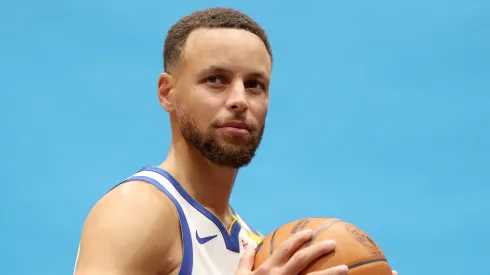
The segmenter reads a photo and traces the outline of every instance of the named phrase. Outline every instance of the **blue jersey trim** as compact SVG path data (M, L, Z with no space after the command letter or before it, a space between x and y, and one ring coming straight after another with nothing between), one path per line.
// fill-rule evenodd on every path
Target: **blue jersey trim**
M157 173L161 175L167 179L187 202L216 225L220 231L224 239L226 247L230 250L238 253L240 252L239 237L239 233L241 229L241 226L239 222L235 222L232 226L231 230L229 235L227 230L223 224L216 216L201 205L190 196L183 188L174 177L164 170L157 167L147 166L141 169L140 171L149 171Z
M180 272L179 270L179 275L192 275L193 259L193 253L192 240L189 226L184 212L181 206L172 194L167 190L157 181L149 177L141 176L133 176L125 180L125 182L132 181L143 181L153 185L165 194L171 199L177 210L179 216L182 234L183 246L183 257Z
M244 219L242 218L244 217L240 217L242 221L246 224L253 233L258 236L260 236L262 235ZM232 208L232 211L236 217L236 215L235 212Z

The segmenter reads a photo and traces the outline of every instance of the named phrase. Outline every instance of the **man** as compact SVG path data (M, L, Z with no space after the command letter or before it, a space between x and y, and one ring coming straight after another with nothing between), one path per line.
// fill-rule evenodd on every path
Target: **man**
M89 214L83 229L75 271L75 275L154 275L167 274L194 275L297 274L317 257L333 251L335 245L331 241L295 251L312 237L312 233L307 231L296 234L281 246L272 257L257 270L252 271L254 249L263 237L242 219L228 204L238 169L251 161L262 138L268 107L272 57L270 46L264 30L247 15L232 9L214 8L196 12L180 20L169 30L164 47L164 71L158 80L158 94L161 105L169 114L172 134L172 143L167 157L159 167L146 167L117 186L100 199ZM347 266L341 266L314 274L347 274Z

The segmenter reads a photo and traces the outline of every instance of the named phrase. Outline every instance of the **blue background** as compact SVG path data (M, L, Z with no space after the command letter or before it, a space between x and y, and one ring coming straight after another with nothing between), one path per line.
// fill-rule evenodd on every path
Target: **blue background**
M241 171L232 198L233 205L245 219L266 234L287 221L309 216L333 216L354 223L370 234L382 247L392 265L401 274L490 274L483 264L488 261L490 190L490 1L454 1L281 1L140 1L45 1L19 1L0 3L1 183L0 274L40 274L59 275L72 273L81 229L88 211L107 190L145 165L158 165L166 155L170 139L168 116L159 105L156 92L157 78L162 69L162 45L168 28L181 17L197 9L223 5L238 8L254 17L268 31L275 56L270 110L264 141L253 164Z

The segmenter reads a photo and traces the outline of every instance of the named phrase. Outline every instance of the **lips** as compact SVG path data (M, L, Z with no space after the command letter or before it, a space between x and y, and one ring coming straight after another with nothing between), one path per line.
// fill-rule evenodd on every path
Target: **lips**
M250 131L250 128L246 123L238 121L231 121L233 122L228 122L220 125L219 128L232 128L244 130Z

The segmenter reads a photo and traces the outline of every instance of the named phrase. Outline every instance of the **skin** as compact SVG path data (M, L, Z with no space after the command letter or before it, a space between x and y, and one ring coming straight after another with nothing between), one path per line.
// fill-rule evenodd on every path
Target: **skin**
M247 134L237 134L233 128L209 128L212 123L218 121L230 121L238 117L253 129L259 129L264 126L269 104L269 86L272 66L270 57L261 39L245 30L227 29L199 29L191 33L185 46L182 63L170 73L161 73L158 83L158 94L161 105L169 114L172 133L172 141L168 155L160 167L172 174L192 197L219 218L226 227L233 221L229 208L229 201L238 168L214 164L203 156L182 135L180 114L187 114L192 118L197 130L202 132L211 131L219 145L232 151L240 149ZM99 200L88 215L83 229L75 275L145 275L178 274L182 258L182 242L178 214L170 199L154 187L143 182L128 182L115 188ZM313 260L334 250L335 244L331 242L320 243L296 252L300 246L311 239L312 232L300 232L291 237L278 248L277 252L256 271L251 271L255 250L249 249L242 257L236 275L297 274ZM311 274L316 275L328 274L333 275L347 274L343 266Z

